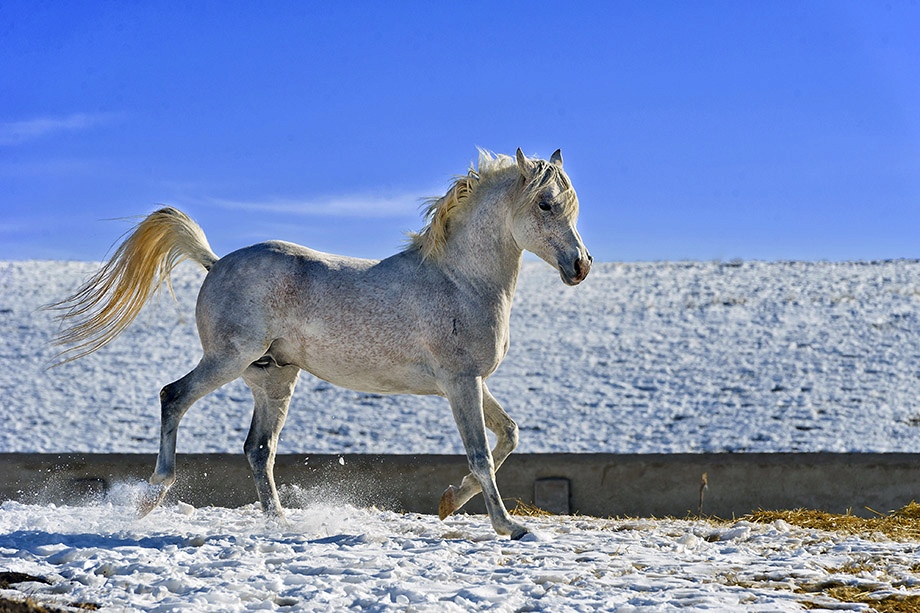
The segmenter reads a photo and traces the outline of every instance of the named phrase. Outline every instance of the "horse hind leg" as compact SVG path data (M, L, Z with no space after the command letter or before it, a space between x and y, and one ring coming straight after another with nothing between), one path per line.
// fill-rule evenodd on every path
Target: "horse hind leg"
M205 356L194 369L180 379L165 386L160 392L161 410L161 421L160 444L155 471L150 478L148 487L142 495L137 505L138 517L144 517L161 503L176 479L176 448L179 423L190 407L199 399L223 385L239 377L250 360L219 358L211 356Z
M492 453L496 472L502 464L518 445L518 426L514 421L503 409L483 382L482 390L485 425L496 435L497 441ZM442 495L439 505L439 516L442 520L459 509L482 490L479 480L471 473L464 477L459 487L450 485Z
M300 371L298 367L290 365L280 366L271 361L266 364L261 363L250 366L243 374L243 379L250 388L254 399L254 410L250 429L244 445L244 452L249 462L262 508L266 514L283 519L283 512L274 479L273 469L279 436L286 418L290 402Z

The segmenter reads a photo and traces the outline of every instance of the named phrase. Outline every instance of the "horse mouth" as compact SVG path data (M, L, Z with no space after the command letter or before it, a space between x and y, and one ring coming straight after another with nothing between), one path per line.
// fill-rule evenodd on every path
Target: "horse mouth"
M584 279L584 277L579 278L577 277L570 276L563 272L562 271L560 275L562 280L566 285L571 286L576 286L581 283Z
M589 274L593 261L594 260L589 254L586 258L577 258L569 267L560 263L558 268L562 281L569 286L575 286L581 283Z

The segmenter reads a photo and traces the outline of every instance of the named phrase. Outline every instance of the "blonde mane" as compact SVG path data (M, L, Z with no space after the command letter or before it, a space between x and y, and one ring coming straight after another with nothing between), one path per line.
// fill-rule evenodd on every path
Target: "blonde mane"
M418 232L409 234L409 249L418 249L424 259L437 259L443 254L449 238L451 222L468 208L468 204L481 186L497 176L518 167L514 157L493 153L479 148L478 168L470 167L467 174L455 177L444 196L427 199L424 205L425 227ZM532 179L524 188L519 204L533 202L540 191L552 182L560 182L566 196L565 201L573 207L577 206L577 199L568 177L556 165L540 160L532 160L536 166Z

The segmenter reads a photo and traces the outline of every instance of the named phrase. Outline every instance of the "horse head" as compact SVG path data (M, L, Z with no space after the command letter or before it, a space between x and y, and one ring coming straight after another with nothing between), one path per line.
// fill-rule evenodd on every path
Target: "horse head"
M560 149L554 152L549 161L528 159L518 147L516 153L516 162L521 175L521 197L514 214L513 236L519 246L533 253L558 270L563 281L568 285L576 285L585 279L589 272L593 261L576 228L578 212L578 199L564 168Z

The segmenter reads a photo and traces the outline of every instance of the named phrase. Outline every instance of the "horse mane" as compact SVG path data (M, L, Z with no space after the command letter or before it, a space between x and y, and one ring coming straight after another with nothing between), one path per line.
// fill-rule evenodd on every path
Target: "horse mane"
M421 231L409 234L409 248L419 250L423 260L431 258L436 259L442 255L446 247L450 232L451 222L468 209L468 205L479 188L497 176L504 175L508 169L517 169L516 158L506 155L493 153L480 148L477 168L470 167L467 173L454 178L447 192L442 196L427 199L423 205L426 224ZM567 202L577 203L570 181L564 173L556 165L540 160L533 160L537 165L532 180L524 187L522 203L532 202L540 190L553 181L562 181L564 191L571 194L571 198L566 198Z
M444 196L430 198L425 201L423 216L427 223L421 231L409 235L410 249L416 249L421 253L422 259L437 258L443 253L448 239L450 222L464 209L482 178L481 172L471 166L466 175L456 176ZM480 169L483 169L483 157L490 155L480 150Z

